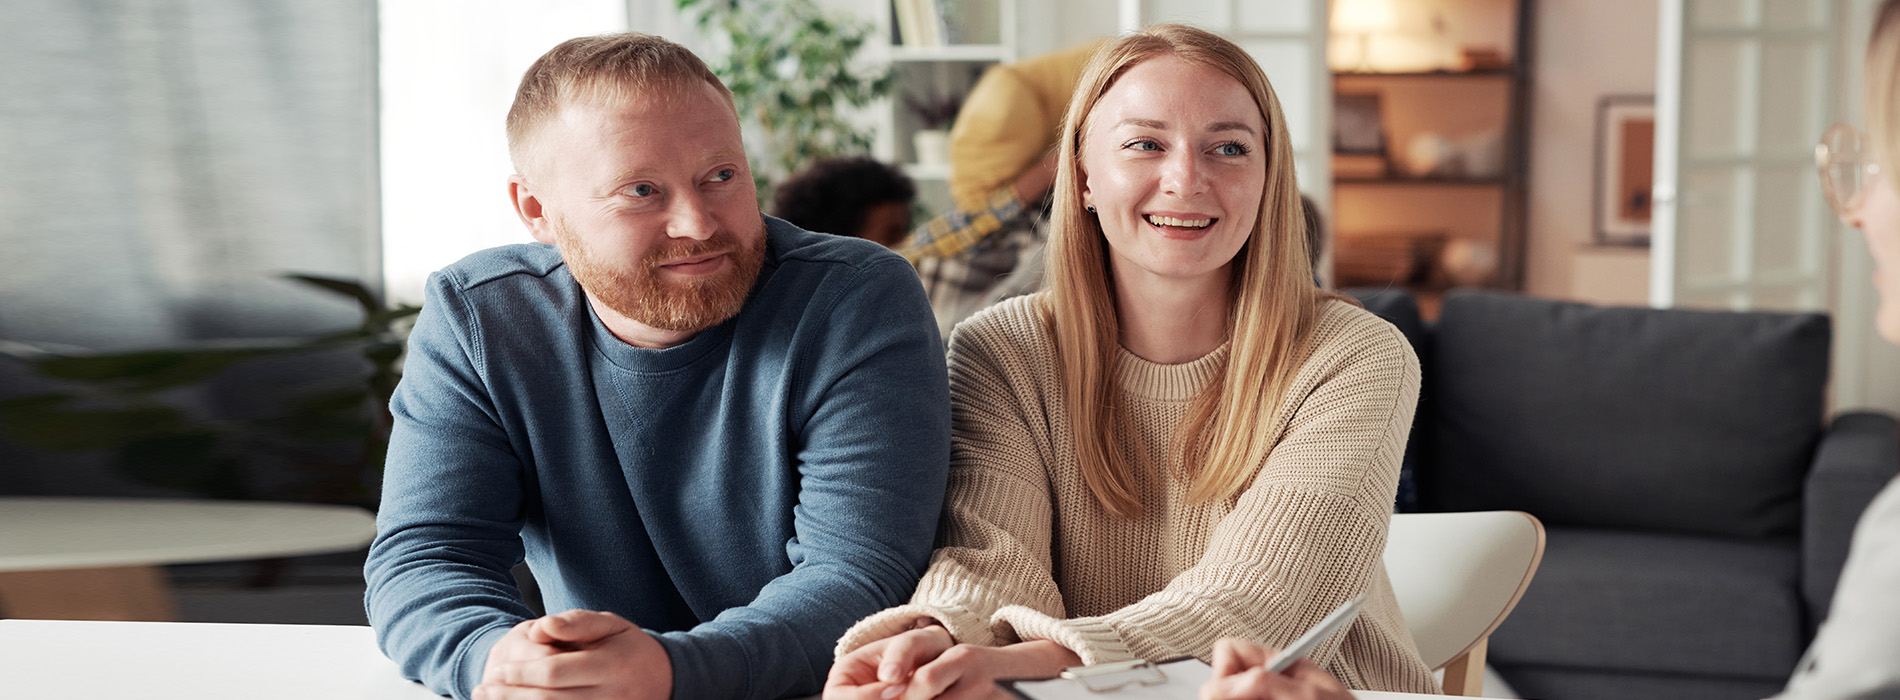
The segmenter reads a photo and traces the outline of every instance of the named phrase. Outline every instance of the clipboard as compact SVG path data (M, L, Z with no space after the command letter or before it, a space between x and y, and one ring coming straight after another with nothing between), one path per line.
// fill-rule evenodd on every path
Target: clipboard
M1060 678L1031 681L1008 681L999 683L1007 690L1023 700L1077 700L1109 697L1139 700L1169 700L1198 697L1199 689L1214 675L1210 665L1191 656L1160 662L1135 660L1064 669Z
M1198 697L1199 689L1214 676L1211 666L1191 656L1159 662L1137 660L1116 662L1064 669L1058 678L1033 681L1011 681L1000 683L1004 688L1023 700L1077 700L1109 696L1139 700L1169 700ZM1320 643L1334 635L1354 620L1367 597L1362 594L1342 604L1264 665L1271 673L1282 671L1296 660L1309 654Z

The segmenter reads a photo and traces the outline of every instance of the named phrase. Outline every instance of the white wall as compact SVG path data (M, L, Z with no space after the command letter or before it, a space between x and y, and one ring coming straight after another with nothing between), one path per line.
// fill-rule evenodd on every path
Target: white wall
M1025 57L1056 50L1098 38L1115 35L1118 31L1116 3L1112 0L1018 0L1019 16L1019 38L1018 55Z
M1591 206L1595 150L1595 116L1598 99L1606 95L1654 94L1657 68L1657 8L1654 0L1539 0L1534 8L1535 36L1534 41L1526 286L1531 295L1603 303L1640 303L1647 298L1648 254L1640 250L1593 247Z

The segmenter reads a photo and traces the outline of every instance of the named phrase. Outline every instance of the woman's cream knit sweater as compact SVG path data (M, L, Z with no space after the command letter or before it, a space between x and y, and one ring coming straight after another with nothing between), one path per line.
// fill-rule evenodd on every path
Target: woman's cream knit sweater
M1133 521L1110 516L1085 487L1075 456L1052 335L1040 312L1044 294L999 303L956 328L950 353L953 444L946 508L932 562L909 604L871 615L847 631L836 648L840 656L869 642L897 634L924 617L939 621L958 642L992 646L1042 638L1062 644L1090 664L1134 658L1160 660L1189 655L1209 660L1215 640L1232 635L1283 648L1345 600L1369 591L1369 602L1352 625L1318 647L1310 657L1352 688L1417 692L1439 691L1407 632L1381 562L1402 454L1420 385L1417 359L1397 329L1367 312L1336 300L1325 304L1275 425L1277 443L1252 484L1234 500L1189 504L1177 456L1167 448L1193 397L1225 370L1227 346L1182 365L1156 365L1122 351L1119 361L1120 388L1138 435L1115 446L1131 454L1144 450L1155 469L1137 477L1144 514Z

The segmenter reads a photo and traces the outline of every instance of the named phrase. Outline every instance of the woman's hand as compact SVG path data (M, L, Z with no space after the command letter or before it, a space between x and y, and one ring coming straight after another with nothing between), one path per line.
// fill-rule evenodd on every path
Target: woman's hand
M1225 638L1216 643L1214 652L1213 677L1201 688L1201 700L1352 700L1352 695L1337 679L1305 658L1298 659L1282 673L1269 672L1265 667L1274 651L1252 642L1235 638Z
M1033 641L998 648L964 644L952 645L947 631L933 626L869 644L839 659L833 667L824 692L825 700L904 700L1006 698L1010 696L994 683L998 679L1053 678L1064 667L1079 665L1081 659L1065 647L1046 641Z
M935 697L950 700L968 700L1013 697L996 684L997 680L1045 679L1055 677L1063 668L1080 665L1080 657L1068 649L1052 642L1039 640L998 647L961 644L952 647L914 672L902 697L906 700L928 700Z
M823 693L824 700L887 700L903 693L913 670L934 660L953 646L953 640L947 630L937 625L930 625L867 644L837 659L832 666Z

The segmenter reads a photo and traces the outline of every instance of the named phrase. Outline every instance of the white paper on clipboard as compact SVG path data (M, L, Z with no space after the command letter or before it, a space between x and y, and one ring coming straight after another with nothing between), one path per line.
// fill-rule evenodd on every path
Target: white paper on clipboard
M1019 681L1005 685L1019 696L1031 700L1063 700L1108 698L1142 700L1174 700L1199 697L1200 688L1213 676L1211 666L1197 659L1190 657L1151 665L1164 675L1165 680L1158 684L1147 685L1137 682L1131 682L1107 692L1092 691L1085 685L1072 680L1060 678L1037 681Z

